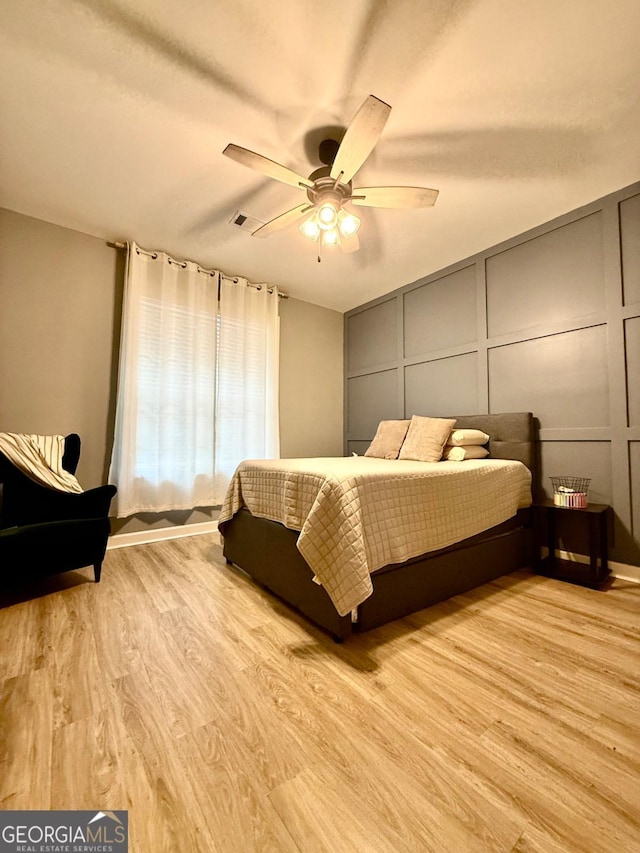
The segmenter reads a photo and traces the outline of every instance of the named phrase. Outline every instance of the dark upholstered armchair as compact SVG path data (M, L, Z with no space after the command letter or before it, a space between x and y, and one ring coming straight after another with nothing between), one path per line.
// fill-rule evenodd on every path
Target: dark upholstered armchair
M111 501L116 492L116 486L104 485L79 494L63 492L41 486L29 478L0 453L0 482L2 486L2 501L0 509L0 584L32 577L41 577L93 565L95 581L99 582L110 529L108 514ZM75 474L80 455L81 441L77 433L66 436L62 463L65 470Z

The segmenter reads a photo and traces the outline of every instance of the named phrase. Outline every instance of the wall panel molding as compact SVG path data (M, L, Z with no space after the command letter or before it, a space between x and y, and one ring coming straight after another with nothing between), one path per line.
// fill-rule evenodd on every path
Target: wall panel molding
M486 279L486 259L475 263L476 280L477 326L477 389L478 413L485 414L489 412L489 380L487 310Z
M595 313L604 309L605 301L602 271L603 265L603 211L597 210L529 239L525 239L515 245L489 256L486 261L488 334L494 336L522 331L531 325L539 325L550 315L558 320L570 323L576 316Z
M623 284L623 301L625 305L640 304L640 193L620 200L619 211L620 245L622 260Z
M640 331L640 186L639 182L354 309L345 315L345 407L358 431L345 426L345 451L363 452L375 432L377 412L394 411L394 417L410 416L414 410L433 415L473 409L478 412L529 410L540 420L540 452L546 477L550 468L569 466L558 473L591 476L595 484L591 500L612 503L615 519L613 560L640 567ZM393 371L395 386L388 385L389 400L362 400L365 377ZM385 363L370 364L384 353ZM463 316L458 314L464 294Z
M616 524L619 529L631 531L632 521L631 492L630 482L631 474L628 443L621 433L627 425L628 396L627 391L628 378L626 368L625 341L625 324L622 314L624 287L622 266L621 201L611 201L603 205L604 221L604 278L606 302L610 421L614 428L611 446L612 488L611 502L616 509Z
M611 427L582 427L578 428L539 428L538 435L540 441L611 441L613 437L613 431Z

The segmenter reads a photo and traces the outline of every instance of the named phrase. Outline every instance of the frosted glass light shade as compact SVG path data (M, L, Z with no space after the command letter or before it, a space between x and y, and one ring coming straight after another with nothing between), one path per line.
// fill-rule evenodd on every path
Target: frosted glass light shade
M341 210L338 215L338 223L341 234L346 238L354 236L360 228L361 221L358 217L351 213Z
M322 246L334 246L339 245L339 234L337 228L323 230L322 235L322 240L321 242Z
M315 219L315 214L303 221L299 229L304 236L313 241L317 240L320 232L320 228Z
M336 207L333 203L325 202L319 208L317 214L317 221L319 226L324 229L330 229L335 228L338 218L338 211Z

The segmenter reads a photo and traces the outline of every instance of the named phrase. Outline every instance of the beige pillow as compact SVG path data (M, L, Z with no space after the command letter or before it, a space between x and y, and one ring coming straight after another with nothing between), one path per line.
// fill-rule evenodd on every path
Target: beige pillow
M484 447L478 445L458 446L453 446L447 445L444 450L443 459L451 461L462 461L472 459L481 459L489 456L489 451Z
M490 436L482 431L475 429L468 429L457 429L453 430L448 440L448 444L454 446L465 446L484 445L490 440Z
M389 459L397 459L411 421L407 420L383 420L379 424L374 438L364 455L370 457Z
M455 424L456 419L432 418L413 415L407 434L399 454L399 459L405 459L432 462L440 461L444 447Z

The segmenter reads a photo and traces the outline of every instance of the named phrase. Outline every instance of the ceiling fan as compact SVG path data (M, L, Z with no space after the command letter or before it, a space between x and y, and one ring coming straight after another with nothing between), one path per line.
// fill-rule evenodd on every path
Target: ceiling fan
M256 237L266 237L301 220L300 231L307 237L323 246L340 246L346 253L359 249L358 231L361 221L351 210L350 205L386 208L417 208L435 205L439 190L416 187L352 187L352 180L375 146L383 130L391 111L391 106L370 94L358 110L340 142L330 139L324 140L319 147L320 159L325 165L314 171L306 178L286 167L261 155L234 144L227 145L222 154L267 176L306 191L307 200L271 220L251 233Z

